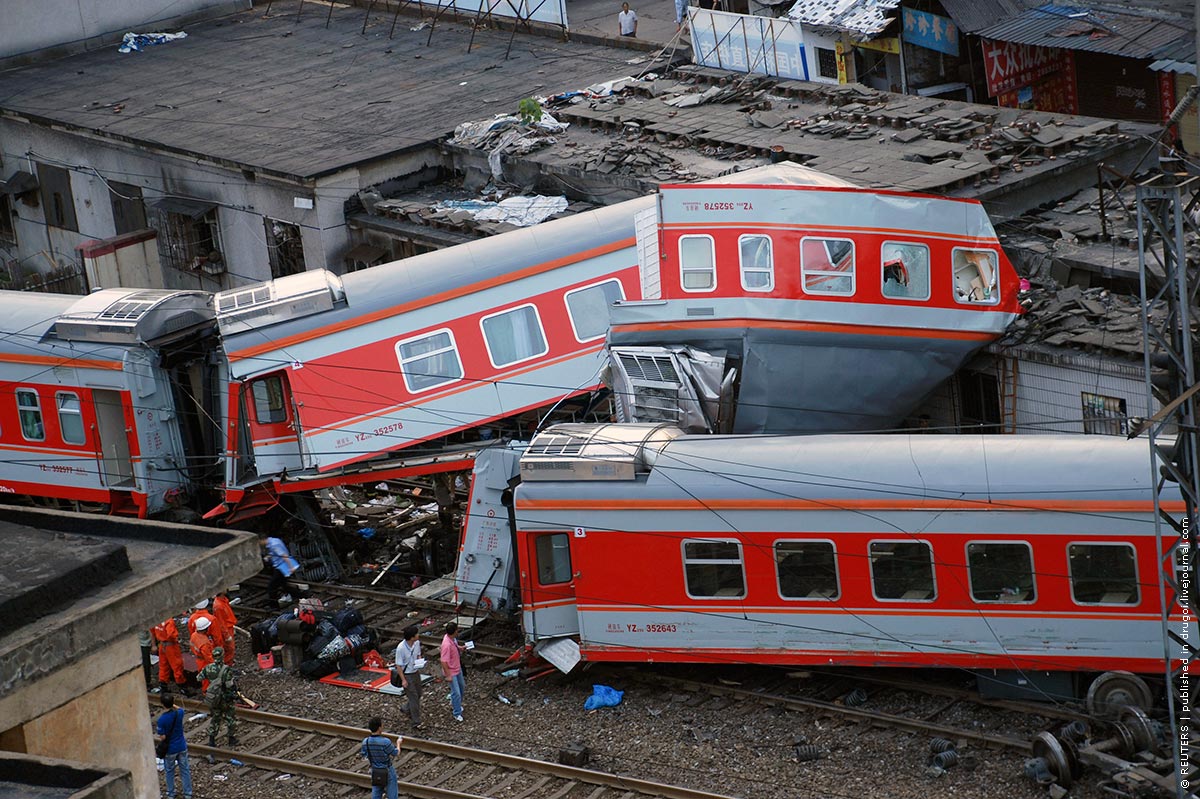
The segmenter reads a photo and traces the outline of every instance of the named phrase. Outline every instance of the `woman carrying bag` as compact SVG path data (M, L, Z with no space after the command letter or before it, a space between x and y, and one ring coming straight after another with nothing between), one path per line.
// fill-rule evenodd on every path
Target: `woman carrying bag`
M371 773L372 799L382 799L385 788L387 799L397 799L398 783L393 761L400 751L389 738L382 735L383 723L381 717L372 717L368 722L369 736L363 739L361 755L369 761ZM397 743L403 740L398 737Z

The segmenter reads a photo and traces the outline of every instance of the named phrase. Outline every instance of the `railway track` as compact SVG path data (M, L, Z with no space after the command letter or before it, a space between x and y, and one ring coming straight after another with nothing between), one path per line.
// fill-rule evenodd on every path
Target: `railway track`
M724 795L502 753L404 736L395 762L401 795L430 799L626 799L731 799ZM277 773L300 775L347 786L345 793L371 786L365 762L359 755L365 730L322 721L237 708L239 747L232 749L189 743L189 751L264 769L263 782L273 779ZM191 731L202 741L207 734L207 717ZM189 711L206 711L204 704L184 699L182 706Z

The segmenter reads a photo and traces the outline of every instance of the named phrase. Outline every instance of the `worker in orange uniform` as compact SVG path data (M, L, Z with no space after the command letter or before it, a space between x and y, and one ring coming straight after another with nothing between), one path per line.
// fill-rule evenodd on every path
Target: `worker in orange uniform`
M213 662L213 655L214 641L210 634L212 626L210 619L207 615L197 619L195 623L195 629L190 638L190 645L191 651L196 661L197 675L207 666ZM202 680L201 692L206 692L208 687L208 680Z
M214 598L212 604L212 613L220 623L224 637L222 647L224 651L224 664L233 667L235 658L235 628L237 620L226 592L221 591Z
M161 692L166 693L168 679L172 677L179 693L183 693L186 683L178 629L174 618L168 618L151 629L152 648L159 656L159 687Z
M189 634L194 633L196 629L196 622L201 618L207 618L213 626L210 630L210 635L218 646L222 645L224 640L224 631L219 619L209 611L209 603L207 599L203 599L196 603L194 610L188 620L188 626Z

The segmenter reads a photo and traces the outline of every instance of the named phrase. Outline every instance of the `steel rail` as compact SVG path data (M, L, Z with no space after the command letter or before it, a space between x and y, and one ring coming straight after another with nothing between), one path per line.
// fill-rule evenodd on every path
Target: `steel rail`
M404 735L401 740L405 748L431 755L499 766L558 777L579 782L631 791L667 799L734 799L726 795L717 794L630 777L606 773L493 751L477 749ZM353 740L361 740L364 736L364 729L329 722L236 707L235 712L239 719L306 732L311 732ZM176 701L187 709L207 712L207 706L190 698ZM222 750L211 750L247 762L251 762L237 752ZM206 746L196 745L197 751L208 750ZM247 757L258 757L247 752Z
M1025 752L1033 751L1031 742L1005 736L979 732L887 713L850 707L820 700L781 696L680 678L646 674L637 677L646 681L666 685L676 685L691 691L758 701L770 705L826 711L876 724L930 733L950 739L964 738Z

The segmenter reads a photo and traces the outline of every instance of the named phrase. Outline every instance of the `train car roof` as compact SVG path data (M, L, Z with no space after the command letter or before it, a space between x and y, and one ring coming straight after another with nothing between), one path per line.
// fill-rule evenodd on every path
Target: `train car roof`
M267 304L266 289L276 298L289 294L289 284L308 286L314 279L310 272L223 293L218 296L218 318L230 352L264 343L263 327L271 327L270 338L279 338L356 317L381 314L410 302L513 274L522 269L575 257L628 238L633 246L635 213L653 206L656 198L648 196L400 260L341 276L325 273L333 301L319 312L291 317L269 314L254 315L250 304L242 306L234 313L221 312L232 296L259 291Z
M0 303L3 319L0 335L0 353L25 355L36 354L50 354L49 350L55 350L55 355L68 348L75 355L98 355L120 358L120 354L114 355L113 345L100 345L84 342L70 342L60 341L50 335L59 318L82 298L77 295L16 291L0 291Z
M637 479L645 483L636 493L638 499L711 500L850 500L890 507L912 500L939 501L953 500L1002 504L1006 502L1149 502L1153 496L1148 441L1104 436L849 435L813 436L687 436L659 439L640 455L651 467ZM618 497L631 491L628 480L563 480L525 483L521 490L542 497Z
M785 162L769 164L690 183L683 186L701 186L713 184L750 185L772 185L828 187L859 188L859 184L792 162ZM665 188L678 188L682 186L669 186Z

